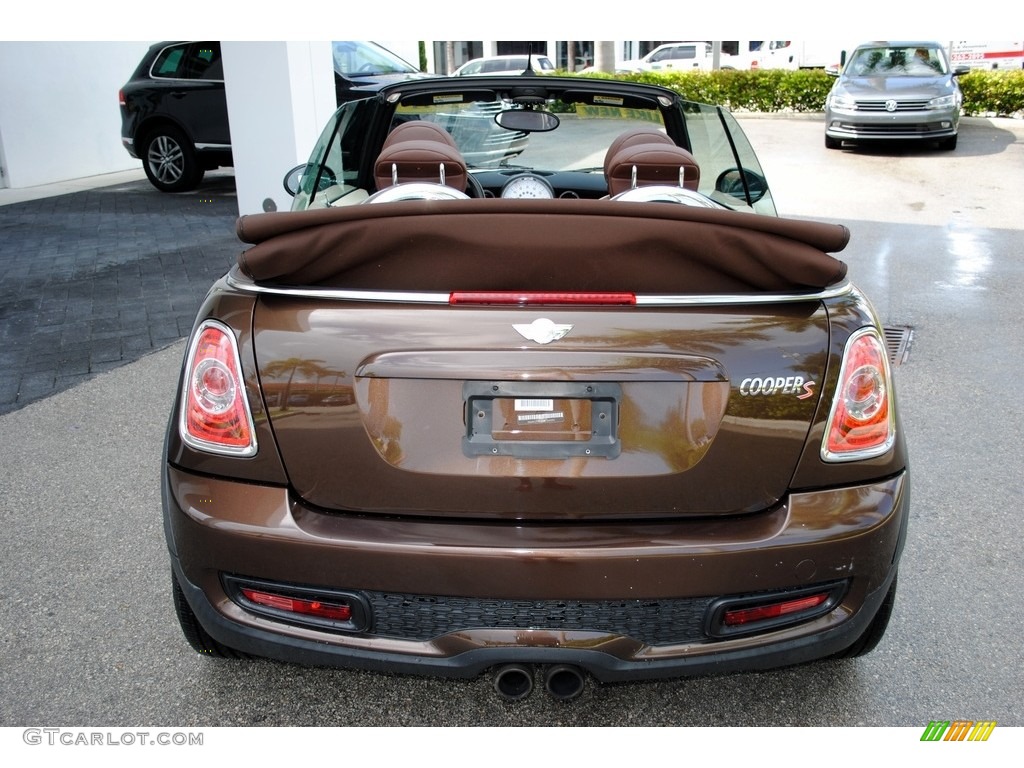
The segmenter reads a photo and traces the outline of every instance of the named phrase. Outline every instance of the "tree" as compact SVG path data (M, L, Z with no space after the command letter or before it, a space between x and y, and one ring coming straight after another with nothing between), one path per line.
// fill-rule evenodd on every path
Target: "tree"
M612 74L615 72L615 41L595 41L595 51L594 70Z

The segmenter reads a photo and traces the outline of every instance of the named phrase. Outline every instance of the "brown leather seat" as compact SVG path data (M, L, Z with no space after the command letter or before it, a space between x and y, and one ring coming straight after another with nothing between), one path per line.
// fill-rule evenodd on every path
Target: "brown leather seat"
M686 150L671 143L655 142L631 144L622 147L607 163L606 177L609 195L613 196L636 187L656 185L680 187L696 191L699 184L700 170L692 154Z
M432 182L446 185L461 191L466 189L468 172L466 164L450 135L439 126L425 121L413 121L399 126L388 136L374 165L374 176L377 189L381 190L398 183L419 182Z

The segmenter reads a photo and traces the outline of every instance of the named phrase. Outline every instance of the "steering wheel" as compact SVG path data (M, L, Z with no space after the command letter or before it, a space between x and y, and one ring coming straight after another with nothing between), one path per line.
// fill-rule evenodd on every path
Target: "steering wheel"
M471 198L485 198L486 196L483 186L473 173L467 172L467 177L466 194Z

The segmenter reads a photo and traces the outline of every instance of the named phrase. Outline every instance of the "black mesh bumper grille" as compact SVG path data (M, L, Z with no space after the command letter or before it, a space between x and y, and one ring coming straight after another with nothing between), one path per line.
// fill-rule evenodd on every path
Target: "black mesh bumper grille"
M373 610L373 635L423 641L454 632L483 628L591 631L629 637L649 645L665 645L705 639L703 623L711 598L658 600L606 601L553 600L543 601L482 599L367 592L366 596Z

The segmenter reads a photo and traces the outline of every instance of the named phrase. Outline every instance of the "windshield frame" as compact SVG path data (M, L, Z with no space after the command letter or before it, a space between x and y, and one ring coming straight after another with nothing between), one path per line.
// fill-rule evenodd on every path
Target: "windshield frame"
M661 128L676 145L692 152L701 170L700 193L729 207L769 215L778 215L757 156L735 118L723 108L683 100L669 89L601 79L542 76L468 77L390 85L375 96L342 105L324 130L308 162L318 172L304 174L292 210L357 202L355 191L372 194L374 188L372 167L385 136L401 121L433 115L443 116L444 128L452 135L472 175L530 169L539 173L573 173L593 178L584 184L590 189L603 178L604 153L616 133L610 123L625 114ZM549 135L508 132L492 120L495 113L507 108L552 110L563 123L550 134L567 135L584 120L608 119L609 130L586 152L587 160L568 164L525 162L529 157L515 142L542 145ZM725 173L744 182L727 194L718 187ZM463 133L485 139L502 139L496 144L468 144ZM756 189L747 187L751 173L757 177ZM539 93L542 89L545 99L526 94Z

